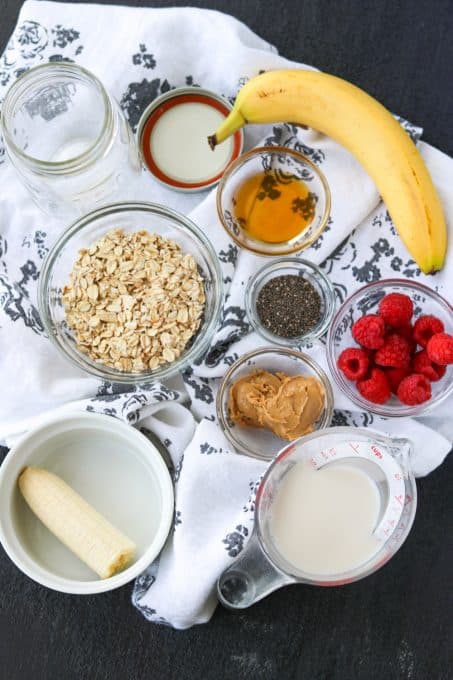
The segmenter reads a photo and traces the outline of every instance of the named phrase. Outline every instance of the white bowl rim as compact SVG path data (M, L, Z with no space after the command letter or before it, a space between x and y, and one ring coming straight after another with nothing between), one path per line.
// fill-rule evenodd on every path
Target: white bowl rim
M162 504L161 519L154 539L139 559L126 569L107 579L94 579L90 581L79 581L58 576L34 563L33 558L28 556L26 550L22 549L26 559L17 551L8 538L5 531L6 520L0 513L0 541L5 551L14 564L27 576L38 583L55 591L71 594L89 595L105 592L121 587L135 578L157 558L167 539L173 519L174 509L174 492L170 474L157 448L140 432L133 427L114 417L90 412L77 412L69 414L48 417L37 427L32 429L11 448L0 467L0 498L6 493L10 496L20 470L24 466L18 464L19 453L26 456L27 445L36 435L57 424L82 420L91 425L96 424L100 429L120 432L138 445L144 461L153 469L162 494ZM12 524L9 531L14 532Z

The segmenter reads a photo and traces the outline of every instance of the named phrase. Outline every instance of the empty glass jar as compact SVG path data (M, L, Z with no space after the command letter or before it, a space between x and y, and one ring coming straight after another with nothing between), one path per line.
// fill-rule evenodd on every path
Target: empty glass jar
M53 215L71 218L81 215L97 206L122 198L130 197L134 181L141 171L133 136L117 102L109 95L99 80L90 72L76 64L61 62L45 64L29 70L14 83L7 93L2 108L2 131L9 158L40 208Z

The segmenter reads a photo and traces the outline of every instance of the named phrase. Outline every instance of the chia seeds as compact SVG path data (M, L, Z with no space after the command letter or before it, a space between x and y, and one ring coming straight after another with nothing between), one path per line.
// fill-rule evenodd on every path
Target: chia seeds
M312 284L301 276L295 275L281 275L270 279L259 291L256 302L256 312L263 326L268 330L276 335L286 338L291 338L304 335L314 328L321 318L321 297Z

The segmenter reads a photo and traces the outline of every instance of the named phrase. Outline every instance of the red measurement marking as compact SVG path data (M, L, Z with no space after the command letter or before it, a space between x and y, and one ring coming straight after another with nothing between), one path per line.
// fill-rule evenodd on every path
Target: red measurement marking
M412 499L412 498L408 493L406 496L406 503L410 503Z
M321 451L321 455L325 460L329 460L328 459L336 456L336 450L335 448L331 448L331 449L325 451Z
M317 460L316 462L315 458L311 458L311 463L312 465L316 470L317 466Z
M372 444L371 449L375 455L377 457L380 459L384 458L383 457L382 453L379 450L374 444L373 446Z
M407 525L405 521L401 521L398 528L399 532L399 536L401 537L404 533L407 527Z
M401 504L399 505L403 505L403 499L402 495L399 495L394 497L397 502Z
M395 473L394 477L396 480L400 480L402 479L400 473Z
M348 442L349 446L352 448L355 453L358 453L358 449L359 449L358 445L354 445L350 442Z

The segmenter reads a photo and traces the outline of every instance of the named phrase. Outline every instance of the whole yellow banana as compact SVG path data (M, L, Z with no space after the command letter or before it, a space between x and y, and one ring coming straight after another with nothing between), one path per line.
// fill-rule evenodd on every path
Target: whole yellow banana
M208 141L212 148L223 141L246 123L290 122L311 127L329 136L347 148L363 166L375 183L404 244L423 272L428 273L441 269L444 263L447 245L447 231L441 203L426 166L415 144L387 109L361 89L342 79L325 73L300 69L269 71L248 81L239 92L233 110Z

